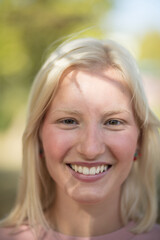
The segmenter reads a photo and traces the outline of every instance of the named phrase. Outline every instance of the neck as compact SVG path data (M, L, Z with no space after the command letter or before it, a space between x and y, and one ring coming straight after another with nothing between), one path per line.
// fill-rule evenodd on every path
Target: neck
M84 204L77 202L70 198L65 196L65 199L59 196L61 193L56 194L56 198L53 205L52 209L49 214L49 218L55 231L65 234L65 235L85 237L103 235L117 230L123 226L120 216L120 192L114 192L111 199L109 198L105 199L105 200L95 204Z

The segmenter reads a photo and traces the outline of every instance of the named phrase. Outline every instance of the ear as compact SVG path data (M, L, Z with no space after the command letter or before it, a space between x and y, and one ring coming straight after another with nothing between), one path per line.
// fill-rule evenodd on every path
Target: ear
M38 135L39 141L43 142L42 141L42 134L44 122L44 119L42 119L41 123L40 123L38 131Z
M41 140L40 135L38 139L39 147L39 156L42 160L44 157L44 153L43 144Z
M42 155L44 154L43 148L42 137L42 129L43 125L41 125L38 131L38 140L39 150L39 154L42 159Z
M42 127L41 125L38 131L38 138L41 143L42 141Z
M139 129L139 133L137 143L136 149L133 160L136 161L138 157L139 158L141 155L141 149L142 137L142 133Z
M138 151L140 151L142 143L142 130L139 130L139 134L137 143L137 147Z

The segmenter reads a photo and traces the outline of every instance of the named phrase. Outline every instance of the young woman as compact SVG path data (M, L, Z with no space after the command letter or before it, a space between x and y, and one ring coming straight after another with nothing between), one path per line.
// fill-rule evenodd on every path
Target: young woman
M4 240L33 239L42 239L46 240L57 239L86 240L90 239L99 240L121 239L126 240L133 239L137 240L148 239L156 240L160 239L160 226L155 224L157 216L156 178L160 159L160 143L158 129L160 123L150 109L147 102L142 85L140 75L134 60L124 48L112 41L105 41L89 38L75 40L60 46L56 51L52 53L39 72L34 82L30 98L27 122L23 138L23 163L21 181L17 202L13 212L1 223L0 239Z

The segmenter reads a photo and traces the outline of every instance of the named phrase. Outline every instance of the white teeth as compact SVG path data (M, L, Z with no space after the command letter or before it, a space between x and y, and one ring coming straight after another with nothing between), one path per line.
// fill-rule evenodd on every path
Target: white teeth
M76 172L86 175L93 175L101 173L108 170L108 165L103 165L95 167L93 167L89 168L85 166L85 167L73 164L74 165L70 164L70 167Z
M77 172L78 171L78 167L79 166L75 165L75 169L73 169Z
M83 167L83 174L85 175L89 175L90 171L89 172L89 168L85 167Z
M102 173L104 169L104 165L102 165L101 167L101 171Z
M96 170L96 174L98 174L100 171L100 166L98 166Z
M72 165L72 169L75 170L75 165Z
M96 173L96 169L97 168L93 167L91 168L90 169L90 175L95 175Z
M80 165L78 168L78 171L79 173L83 173L83 169Z

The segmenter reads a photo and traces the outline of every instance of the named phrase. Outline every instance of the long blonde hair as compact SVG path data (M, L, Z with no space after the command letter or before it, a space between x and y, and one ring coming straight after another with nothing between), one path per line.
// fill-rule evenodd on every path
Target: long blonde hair
M105 69L112 68L120 71L127 86L132 95L132 101L134 112L140 131L140 149L141 155L133 165L130 174L122 186L121 209L121 214L124 224L130 221L134 221L136 225L133 231L139 233L149 230L155 222L157 217L157 204L156 181L157 171L160 159L160 142L158 129L160 126L160 122L152 112L148 105L143 88L138 68L134 60L127 50L115 42L108 40L104 41L91 38L79 39L63 44L59 47L51 54L38 73L33 84L30 98L26 128L23 137L23 161L21 183L19 188L19 192L16 205L12 212L3 222L3 226L19 226L26 222L31 226L36 226L40 225L45 227L49 227L49 223L45 216L45 210L52 204L54 197L54 182L51 178L48 172L45 164L45 160L40 158L39 153L40 149L39 132L45 114L55 94L58 87L59 81L66 70L73 67L90 70L96 67Z

